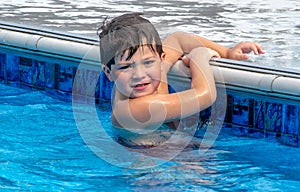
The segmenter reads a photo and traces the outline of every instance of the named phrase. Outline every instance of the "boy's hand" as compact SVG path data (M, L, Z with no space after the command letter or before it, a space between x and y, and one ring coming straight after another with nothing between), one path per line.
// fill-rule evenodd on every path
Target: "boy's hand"
M253 42L242 42L231 48L229 49L227 53L227 57L228 59L241 60L245 60L249 59L249 57L248 53L252 52L253 51L255 55L262 54L266 53L265 52L262 47L258 44Z
M216 57L220 58L220 55L215 51L211 49L202 47L200 47L192 50L187 56L183 56L182 59L183 63L188 67L189 67L191 58L192 59L196 59L201 60L201 58L205 58L205 56L208 62L212 57Z

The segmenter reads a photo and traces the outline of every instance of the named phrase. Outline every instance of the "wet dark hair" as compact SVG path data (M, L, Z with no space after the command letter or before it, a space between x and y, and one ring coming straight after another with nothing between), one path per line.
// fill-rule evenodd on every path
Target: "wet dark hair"
M102 26L98 30L98 35L100 39L100 49L101 63L105 65L110 69L112 64L114 64L115 55L119 54L124 55L126 51L129 51L128 58L127 56L126 60L130 59L139 48L140 47L145 45L149 47L153 52L157 52L161 57L162 51L162 43L158 33L154 26L145 18L141 17L142 13L129 13L117 17L113 19L109 22L105 19Z

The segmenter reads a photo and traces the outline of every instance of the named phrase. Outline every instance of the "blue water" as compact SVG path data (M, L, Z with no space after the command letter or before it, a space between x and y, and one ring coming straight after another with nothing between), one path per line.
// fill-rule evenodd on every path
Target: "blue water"
M38 91L29 91L0 84L0 133L1 137L0 144L0 191L7 191L292 191L298 191L300 187L300 149L284 146L262 139L241 138L230 135L228 129L223 129L219 137L212 146L204 153L198 150L186 150L175 158L162 164L143 169L136 169L124 168L109 163L98 156L82 139L74 119L72 104L53 99ZM103 103L98 109L99 118L106 131L110 133L110 125L109 121L110 115L109 103ZM200 142L201 138L194 139Z
M252 56L251 61L256 62L262 65L285 67L300 70L299 64L300 54L300 0L266 0L262 1L254 0L241 1L235 0L215 0L203 1L191 0L166 0L162 1L156 0L151 1L145 0L128 0L124 1L104 0L100 1L86 0L1 0L0 5L0 12L1 16L0 21L6 21L46 28L50 30L56 30L91 36L96 38L96 31L105 16L114 17L127 12L142 12L157 28L162 37L175 31L184 31L201 35L229 47L236 43L243 41L256 41L263 45L267 53L261 56Z

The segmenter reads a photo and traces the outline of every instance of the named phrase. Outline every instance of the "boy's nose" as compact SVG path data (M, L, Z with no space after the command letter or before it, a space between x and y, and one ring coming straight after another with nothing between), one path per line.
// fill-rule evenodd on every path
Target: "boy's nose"
M145 69L143 65L138 64L138 65L135 66L133 72L133 78L141 78L145 77L145 73L146 75L145 70Z

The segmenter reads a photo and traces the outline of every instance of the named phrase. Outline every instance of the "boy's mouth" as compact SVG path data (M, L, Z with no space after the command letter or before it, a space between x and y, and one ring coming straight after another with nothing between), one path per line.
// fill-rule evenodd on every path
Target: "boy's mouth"
M134 85L134 89L139 90L139 91L144 90L147 86L148 85L151 83L142 83L140 84Z
M148 85L150 83L141 83L143 84L138 84L134 86L136 87L140 87Z

